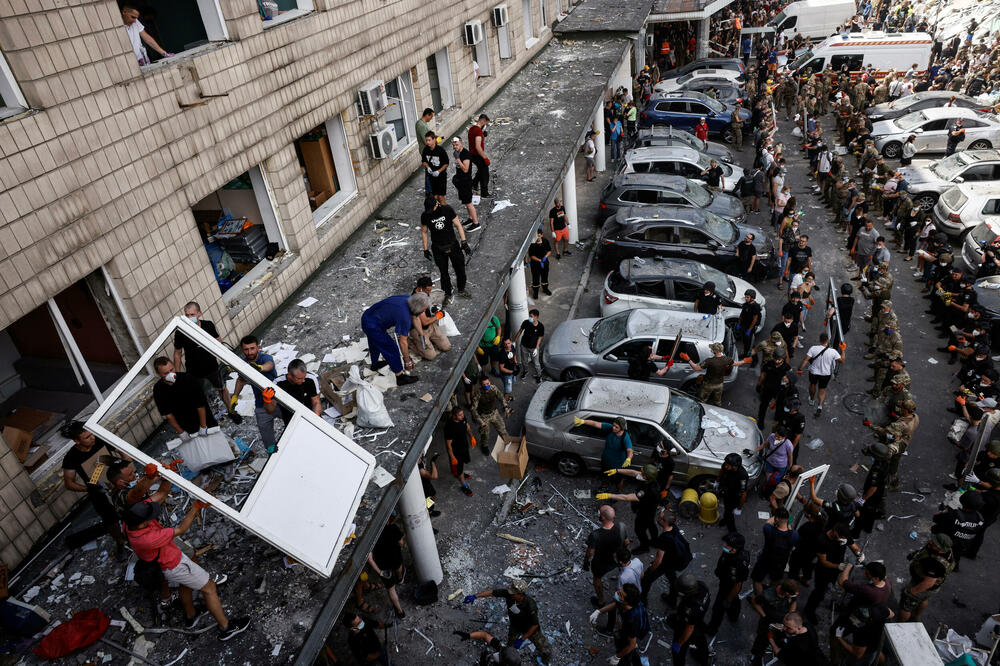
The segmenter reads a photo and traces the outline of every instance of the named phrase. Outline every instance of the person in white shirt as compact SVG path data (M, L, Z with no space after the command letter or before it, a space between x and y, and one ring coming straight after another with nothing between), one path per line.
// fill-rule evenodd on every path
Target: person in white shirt
M801 375L805 366L809 365L808 377L809 381L809 405L816 405L816 416L821 414L827 393L827 387L832 377L836 363L844 363L845 357L846 343L841 343L838 350L831 347L828 333L822 332L819 337L820 344L810 347L797 372Z
M140 15L137 9L129 5L123 5L121 12L124 26L135 55L140 65L149 64L149 60L145 47L148 46L164 57L170 57L174 55L161 47L153 37L146 32L142 23L138 20Z
M595 132L592 130L587 132L584 148L584 154L586 161L586 177L588 182L596 179L594 174L596 164L595 160L596 152L596 145L594 140Z

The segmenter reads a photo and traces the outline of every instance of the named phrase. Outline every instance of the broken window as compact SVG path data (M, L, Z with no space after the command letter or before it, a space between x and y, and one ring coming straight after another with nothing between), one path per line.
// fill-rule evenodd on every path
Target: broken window
M313 0L257 0L258 13L266 28L298 17L314 10Z
M126 2L119 0L118 5L121 12L123 27L137 60L141 66L152 64L164 58L160 50L174 54L179 54L213 42L228 41L228 34L218 0L141 0L137 2Z
M426 57L426 63L433 108L435 112L454 106L455 103L448 50L446 47Z
M413 91L412 74L408 71L402 75L386 83L386 93L388 100L388 105L385 111L384 121L388 125L393 126L396 138L396 147L393 154L394 159L412 144L418 142L415 125L417 115Z
M265 273L270 262L287 248L263 173L259 167L253 167L192 206L192 212L221 291L229 302L251 283Z
M488 39L484 38L475 45L473 55L474 63L478 68L479 78L492 76L492 66L491 57L488 45Z
M137 340L120 310L117 294L101 270L72 285L0 332L0 427L3 439L29 473L51 469L58 463L69 443L57 433L61 426L91 408L125 373L128 363L138 359Z
M338 114L309 132L294 143L315 224L319 226L332 217L340 207L355 195L358 191L342 116Z
M23 96L3 55L0 52L0 119L22 112L28 108L27 102Z
M525 44L525 48L529 48L534 45L537 41L534 31L531 10L531 0L522 0L522 14Z

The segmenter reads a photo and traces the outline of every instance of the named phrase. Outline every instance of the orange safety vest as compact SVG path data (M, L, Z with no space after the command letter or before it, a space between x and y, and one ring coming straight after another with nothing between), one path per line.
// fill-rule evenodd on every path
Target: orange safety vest
M671 48L670 44L668 40L662 40L660 51L661 55L666 55L670 53Z
M735 29L738 31L742 30L742 21L738 15L735 19Z

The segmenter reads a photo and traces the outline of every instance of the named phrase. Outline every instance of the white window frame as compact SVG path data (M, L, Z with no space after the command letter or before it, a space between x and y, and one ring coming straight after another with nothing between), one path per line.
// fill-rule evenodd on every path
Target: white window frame
M342 112L328 119L324 124L340 188L336 193L313 212L313 217L316 227L321 226L333 217L344 205L358 194L358 189L344 123Z
M513 55L511 44L511 32L509 23L497 28L498 50L498 55L501 60L507 59L511 59Z
M542 34L546 30L547 26L546 6L545 5L546 0L538 0L539 4L539 13L540 23L539 34Z
M229 36L224 17L218 0L196 0L208 41L212 42L229 41Z
M439 92L441 98L442 110L452 108L455 104L455 98L450 59L448 49L449 48L445 47L433 54L437 71Z
M524 38L525 49L530 49L538 42L538 38L535 36L532 17L531 0L522 0L522 21L525 34Z
M313 0L296 0L297 9L286 11L270 21L261 20L263 29L268 29L276 26L288 21L298 18L314 11L315 8Z
M86 428L142 465L157 463L160 475L196 499L209 503L215 510L322 576L329 578L333 572L366 488L377 463L374 457L253 368L242 358L207 334L200 327L181 317L174 317L86 422ZM102 422L153 360L170 342L178 330L221 361L231 366L247 383L259 388L274 388L278 404L294 413L281 438L276 452L270 457L249 495L239 509L235 509L177 473L163 467L159 461L104 427ZM337 483L329 483L329 469L337 469ZM294 436L295 446L287 445Z
M417 143L415 124L417 116L412 75L408 68L404 73L393 79L401 93L401 98L388 97L390 106L398 102L400 108L400 113L403 123L405 141L397 138L396 147L392 155L393 159L397 159L406 150Z
M27 101L23 95L9 67L5 57L0 52L0 97L2 97L5 105L0 107L0 119L21 113L29 108Z
M488 39L485 38L475 45L472 56L474 61L479 65L479 72L480 78L493 76L493 69L491 60L491 56L488 44Z

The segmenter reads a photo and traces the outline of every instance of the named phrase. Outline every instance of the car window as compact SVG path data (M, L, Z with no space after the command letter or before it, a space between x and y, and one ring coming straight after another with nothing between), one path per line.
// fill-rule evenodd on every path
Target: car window
M684 394L675 391L671 391L667 413L664 420L661 424L666 431L684 450L689 452L693 450L699 442L701 433L701 420L703 412L701 405L692 398Z
M929 131L938 131L946 129L949 123L949 119L938 119L927 122L922 125L922 129L926 132Z
M831 66L836 71L840 71L843 65L848 65L849 71L858 71L862 69L864 58L864 54L838 54L831 57Z
M688 341L684 341L682 340L679 347L678 354L683 353L687 354L693 362L700 362L700 355L697 347L695 343Z
M627 429L634 445L648 449L652 449L663 439L660 431L655 425L631 419L627 419Z
M667 160L659 160L657 161L650 162L650 173L673 174L677 174L675 162Z
M645 229L644 240L653 242L670 243L674 243L674 228L671 226L656 226Z
M698 295L703 292L703 285L680 281L674 281L674 299L682 301L692 303L697 299Z
M987 123L974 119L965 119L963 122L964 129L968 129L986 127L988 126Z
M655 351L656 355L669 358L674 347L676 338L661 338L658 342ZM679 346L678 352L682 351L682 347Z
M664 281L660 280L652 280L650 281L643 281L635 283L638 295L653 298L666 298L666 291Z
M962 178L966 181L977 181L992 180L994 173L994 165L988 164L978 164L971 167L961 174Z
M703 246L707 244L707 236L700 230L688 227L680 227L678 230L678 243L687 245L685 244L699 245Z
M619 345L613 349L609 353L614 355L620 360L628 360L642 357L645 349L652 346L653 340L650 338L639 338L630 340Z
M572 435L588 437L603 440L607 436L601 429L588 425L581 424L572 428L569 432ZM578 418L611 424L614 418L609 417L589 414L581 414Z
M646 173L650 171L651 164L648 162L632 162L631 164L633 172L638 173Z
M670 108L671 104L670 102L660 102L656 104L655 110L659 112L670 112Z
M672 113L687 113L687 102L683 101L679 101L675 100L666 103L665 110Z
M671 205L690 206L689 202L684 197L672 192L664 191L660 191L656 203L664 205Z
M622 201L646 204L654 204L658 202L658 191L654 190L634 189L623 192L619 198Z
M595 323L589 334L589 340L591 351L595 353L601 353L620 341L625 337L630 311L624 311L602 319Z
M981 214L988 215L995 215L1000 214L1000 199L992 199L987 201Z
M580 379L564 383L557 386L548 400L545 407L544 416L545 419L551 419L564 414L575 411L577 407L578 398L583 386L585 379Z
M708 107L700 103L692 102L691 101L690 106L691 113L695 113L701 115L706 115L709 110Z
M688 178L694 179L695 178L700 178L702 169L699 166L685 162L680 164L680 169L676 172L676 175L682 175Z
M610 289L617 293L631 295L637 293L633 283L622 275L619 271L615 270L608 277L608 285Z

